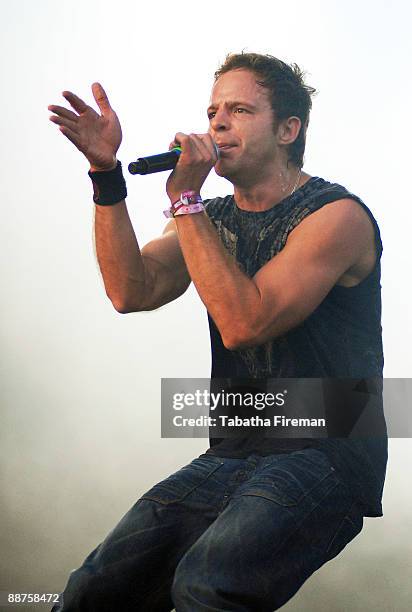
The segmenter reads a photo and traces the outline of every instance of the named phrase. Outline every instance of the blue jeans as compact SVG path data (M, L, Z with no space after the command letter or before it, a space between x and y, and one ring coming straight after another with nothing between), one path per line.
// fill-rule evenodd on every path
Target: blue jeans
M88 555L81 567L72 572L62 596L63 603L55 606L52 612L164 612L176 607L176 612L272 612L286 603L316 570L339 553L363 528L363 515L350 491L322 451L306 449L287 454L276 454L264 457L254 454L242 459L217 457L203 454L147 491L125 515L100 545Z

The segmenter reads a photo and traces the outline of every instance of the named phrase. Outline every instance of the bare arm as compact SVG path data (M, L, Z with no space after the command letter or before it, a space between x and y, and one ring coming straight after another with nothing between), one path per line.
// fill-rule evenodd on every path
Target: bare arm
M356 201L344 199L326 205L303 220L291 233L283 250L266 263L252 279L242 272L234 258L224 249L215 230L205 214L187 215L176 218L180 241L189 272L201 298L207 308L220 332L225 346L232 351L260 345L275 337L280 336L298 325L310 315L344 274L368 263L368 269L363 271L362 278L371 271L375 261L373 228L369 217Z
M95 231L97 256L107 294L118 312L125 313L155 309L179 297L189 287L190 279L180 248L173 220L168 223L162 235L148 243L140 250L128 213L125 200L113 206L96 207L95 220Z
M150 242L140 251L124 200L110 206L96 206L95 221L96 251L107 294L116 310L123 313L144 310L151 310L169 302L182 294L190 284L190 280L179 245L174 220L167 225L162 236ZM104 90L100 83L93 83L92 92L101 114L98 113L75 94L64 90L63 95L74 109L73 111L57 105L49 105L48 109L54 113L49 119L58 126L60 130L85 156L89 162L92 171L105 171L114 168L117 162L116 155L122 140L121 126L118 118L111 106Z
M250 278L241 269L236 260L224 247L215 228L205 213L176 216L179 239L188 270L200 296L221 334L224 345L230 350L238 350L263 344L272 338L280 336L304 321L324 299L334 285L347 275L363 278L370 273L375 263L374 230L368 215L358 203L348 198L328 204L309 215L290 233L285 247ZM171 201L176 201L180 191L190 187L199 192L205 177L216 160L216 153L210 135L186 135L178 132L174 140L183 147L179 160L167 183L167 192Z

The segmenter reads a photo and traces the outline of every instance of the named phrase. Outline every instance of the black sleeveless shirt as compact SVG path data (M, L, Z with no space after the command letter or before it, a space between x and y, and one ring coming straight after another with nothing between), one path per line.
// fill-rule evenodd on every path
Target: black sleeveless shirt
M368 214L374 227L377 258L373 271L356 286L346 287L335 285L317 308L300 324L283 335L272 339L259 346L232 351L225 348L220 333L212 319L208 313L212 355L212 378L241 378L257 379L280 378L312 378L381 379L383 366L381 310L380 261L382 250L379 228L371 212L361 199L338 184L328 182L318 177L312 177L296 192L268 210L257 212L238 209L233 195L204 201L207 214L214 225L224 246L235 258L246 275L253 277L259 269L284 248L289 234L304 218L327 204L346 198L354 199ZM209 454L231 457L245 457L252 453L263 455L286 452L312 447L324 451L361 504L365 516L383 516L381 502L387 462L387 438L385 429L385 435L363 439L326 438L296 438L292 439L266 438L210 438Z

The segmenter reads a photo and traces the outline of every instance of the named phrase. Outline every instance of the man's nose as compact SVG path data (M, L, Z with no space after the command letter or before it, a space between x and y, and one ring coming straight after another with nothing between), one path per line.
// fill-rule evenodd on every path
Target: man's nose
M222 109L215 112L215 116L211 119L210 124L211 129L215 131L221 131L226 130L230 128L230 119L229 115L226 111Z

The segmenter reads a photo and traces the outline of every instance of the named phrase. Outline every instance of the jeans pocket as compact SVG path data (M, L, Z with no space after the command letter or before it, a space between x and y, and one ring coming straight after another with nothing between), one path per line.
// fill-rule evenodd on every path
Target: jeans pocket
M354 502L351 507L348 513L341 522L337 530L331 539L326 550L326 560L329 560L337 556L345 547L353 539L360 533L363 527L363 515L356 502Z
M255 475L242 489L238 494L260 496L285 507L295 507L305 502L309 509L316 507L340 482L332 465L324 454L314 449L307 450L278 456Z
M202 485L224 464L216 457L201 457L195 459L189 464L180 469L152 487L152 488L142 495L141 500L145 499L155 501L165 505L180 502Z

